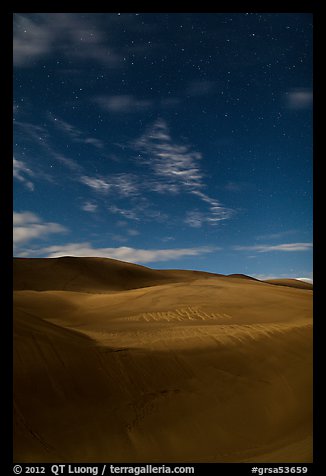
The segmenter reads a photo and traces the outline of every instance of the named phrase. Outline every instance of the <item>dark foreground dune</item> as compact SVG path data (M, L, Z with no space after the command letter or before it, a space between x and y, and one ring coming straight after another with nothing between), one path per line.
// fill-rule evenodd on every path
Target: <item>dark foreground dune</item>
M312 290L293 287L293 283L273 285L239 275L227 276L188 271L160 271L113 260L89 258L62 258L58 259L16 259L14 265L14 456L15 462L253 462L311 462L312 453Z

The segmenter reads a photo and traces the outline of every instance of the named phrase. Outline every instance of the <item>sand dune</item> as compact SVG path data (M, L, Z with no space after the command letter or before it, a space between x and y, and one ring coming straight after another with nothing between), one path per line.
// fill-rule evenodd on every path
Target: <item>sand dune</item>
M230 278L239 278L253 280L257 281L257 279L253 278L253 277L242 274L229 274L231 275L226 275Z
M268 280L263 281L270 284L271 284L291 287L303 289L308 289L312 290L313 289L313 285L307 282L302 281L295 279L270 279Z
M215 274L196 271L172 270L156 270L141 266L112 259L98 258L89 258L63 257L55 259L37 258L33 259L15 258L13 270L15 290L31 289L39 291L50 290L58 290L105 293L114 290L125 290L181 281L190 281L202 277L215 277Z
M14 327L14 456L16 462L145 462L253 462L310 462L312 456L312 290L278 286L239 276L230 277L187 271L160 271L105 259L66 258L58 260L15 260Z

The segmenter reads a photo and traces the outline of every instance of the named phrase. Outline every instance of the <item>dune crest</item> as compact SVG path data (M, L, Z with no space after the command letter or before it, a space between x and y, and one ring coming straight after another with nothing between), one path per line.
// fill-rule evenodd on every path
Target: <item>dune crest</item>
M268 280L263 281L270 284L272 284L281 286L285 286L292 287L302 289L307 289L312 290L314 286L310 283L296 279L270 279Z
M273 285L239 275L230 276L181 270L157 270L112 260L92 258L61 258L56 260L15 260L14 328L14 459L18 462L257 462L311 462L312 456L312 290L294 287Z

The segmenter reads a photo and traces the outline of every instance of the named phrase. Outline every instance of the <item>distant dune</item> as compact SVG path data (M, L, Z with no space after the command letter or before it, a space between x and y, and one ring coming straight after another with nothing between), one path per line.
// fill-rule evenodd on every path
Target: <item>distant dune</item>
M100 258L89 258L64 257L55 259L39 258L30 259L22 258L14 258L14 290L21 290L27 289L40 291L49 290L60 290L84 292L102 292L126 290L182 281L189 281L203 277L215 277L215 274L196 271L170 270L156 270L141 266L112 259Z
M312 462L312 290L287 284L263 282L241 275L226 276L203 272L176 270L157 270L109 259L64 257L56 259L14 259L14 461L19 462L269 462Z
M271 279L263 281L270 284L272 284L281 286L285 286L303 289L308 289L312 290L313 289L313 285L307 282L302 281L295 279Z

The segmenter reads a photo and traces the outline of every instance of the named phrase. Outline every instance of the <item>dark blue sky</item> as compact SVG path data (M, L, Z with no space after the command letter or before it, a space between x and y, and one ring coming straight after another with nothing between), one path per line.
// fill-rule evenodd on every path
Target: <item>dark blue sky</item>
M220 273L244 273L259 277L312 277L312 15L296 13L233 13L115 13L109 14L25 13L14 15L14 250L16 256L42 257L67 255L111 257L154 267L200 269Z

